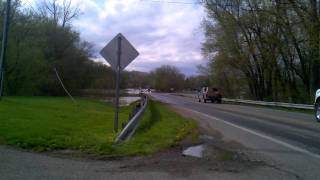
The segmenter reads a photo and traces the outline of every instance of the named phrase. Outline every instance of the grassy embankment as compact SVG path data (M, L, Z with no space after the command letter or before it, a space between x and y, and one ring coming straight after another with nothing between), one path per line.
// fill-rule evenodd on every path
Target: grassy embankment
M78 106L74 105L68 98L38 97L5 97L0 103L0 144L6 144L25 149L30 149L34 151L48 151L65 149L80 150L81 152L96 155L137 155L153 153L175 144L195 128L195 123L185 119L160 103L151 101L146 111L136 135L128 142L117 145L113 145L113 141L116 135L113 131L113 121L114 113L112 104L104 103L89 99L78 99ZM129 113L133 107L127 106L120 109L120 123L127 120Z

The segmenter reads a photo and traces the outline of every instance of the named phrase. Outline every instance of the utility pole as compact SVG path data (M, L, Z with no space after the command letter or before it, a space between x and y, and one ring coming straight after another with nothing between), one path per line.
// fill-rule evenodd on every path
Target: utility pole
M0 62L0 101L3 94L4 75L5 71L4 64L6 56L7 43L8 35L9 24L10 16L10 12L11 0L7 0L6 5L6 9L4 17L3 26L3 35L1 51Z

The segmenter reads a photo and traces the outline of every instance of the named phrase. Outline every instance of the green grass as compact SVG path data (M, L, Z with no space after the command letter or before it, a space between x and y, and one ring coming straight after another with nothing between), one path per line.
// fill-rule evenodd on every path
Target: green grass
M181 139L195 127L194 123L187 121L180 116L159 103L150 101L148 108L139 128L136 135L131 141L117 145L113 145L113 141L116 135L113 131L113 126L114 110L112 105L88 99L78 99L78 106L74 105L69 99L60 97L56 98L52 97L5 97L0 103L0 143L14 146L25 149L30 149L36 151L48 151L66 149L79 150L84 153L88 153L96 155L130 155L147 154L155 152L172 145ZM132 108L131 106L120 108L120 123L126 121Z
M196 123L190 119L185 119L180 115L174 112L167 107L158 102L150 101L144 117L141 122L139 127L134 137L128 142L121 145L117 147L117 151L120 155L123 154L127 154L131 155L138 154L150 154L169 147L174 145L185 137L190 134L194 137L196 136L196 131L192 131L196 128ZM130 149L130 151L127 150Z

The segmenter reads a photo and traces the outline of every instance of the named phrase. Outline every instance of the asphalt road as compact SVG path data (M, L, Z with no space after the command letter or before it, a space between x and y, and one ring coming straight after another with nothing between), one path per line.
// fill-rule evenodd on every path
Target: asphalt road
M199 103L195 98L179 96L170 94L152 94L153 98L178 108L180 108L197 115L212 131L218 131L226 141L235 141L243 145L245 150L253 154L259 154L267 161L272 164L287 171L295 173L299 179L320 179L320 123L315 122L314 116L301 113L289 112L265 108L240 105L223 104Z
M320 176L320 124L315 122L312 115L279 111L270 109L236 105L220 104L207 104L196 102L197 99L166 94L151 94L153 98L171 105L185 116L189 116L195 119L201 127L205 127L207 135L213 136L218 133L225 142L231 142L232 147L249 155L252 160L263 161L267 164L255 166L246 166L241 162L229 163L202 160L182 156L179 149L176 153L169 151L152 156L127 158L116 160L109 159L97 160L81 159L44 154L25 152L5 146L0 146L0 180L7 179L83 179L168 179L234 179L238 180L257 179L273 179L298 179L317 180Z

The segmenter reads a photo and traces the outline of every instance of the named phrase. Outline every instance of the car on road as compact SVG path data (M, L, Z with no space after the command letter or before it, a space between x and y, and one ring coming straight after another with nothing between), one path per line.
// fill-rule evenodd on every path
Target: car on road
M316 92L315 97L315 113L316 119L319 123L320 121L320 90L319 88Z
M208 101L211 101L213 104L214 102L221 103L222 101L222 95L218 89L219 88L209 87L203 87L201 91L202 91L202 95L200 100L198 101L202 101L201 100L205 103Z

